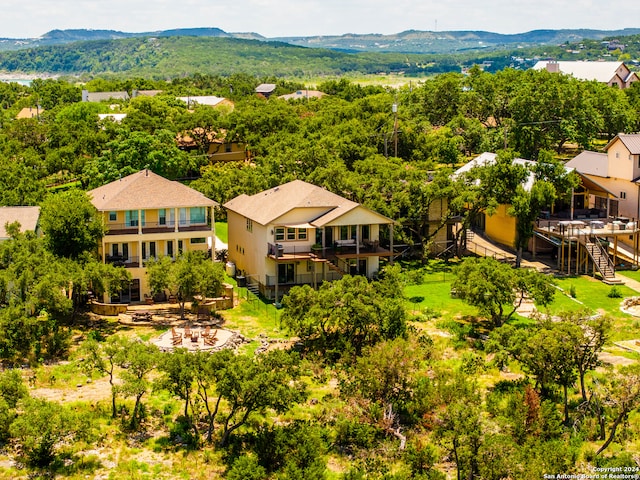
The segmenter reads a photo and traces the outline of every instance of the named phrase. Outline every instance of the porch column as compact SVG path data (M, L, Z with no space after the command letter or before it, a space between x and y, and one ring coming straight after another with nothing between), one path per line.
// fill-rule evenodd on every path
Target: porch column
M391 223L389 227L390 237L390 251L391 255L390 260L390 264L393 265L394 259L393 244L394 238L394 234L393 223Z
M571 191L571 195L570 214L570 219L573 220L574 218L574 190L572 187Z
M356 256L358 257L360 253L359 251L360 239L360 225L356 225Z
M215 221L214 212L215 206L211 206L209 210L210 211L211 233L212 241L211 256L212 262L215 262L216 258L215 251L216 253L216 242L215 225Z
M176 232L176 234L179 230L178 225L179 227L179 210L178 208L174 208L174 232Z

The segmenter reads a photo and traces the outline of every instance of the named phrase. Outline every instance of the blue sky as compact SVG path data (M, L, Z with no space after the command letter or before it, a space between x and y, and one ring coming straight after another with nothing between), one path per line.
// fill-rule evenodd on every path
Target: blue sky
M608 30L623 28L640 27L640 2L628 0L611 0L606 2L592 0L540 0L535 2L518 0L351 0L194 0L3 0L0 18L0 37L17 38L36 37L54 29L91 28L136 32L195 27L217 27L229 32L257 32L267 37L288 36L332 35L350 33L396 33L406 30L484 30L499 33L519 33L537 29L586 28Z

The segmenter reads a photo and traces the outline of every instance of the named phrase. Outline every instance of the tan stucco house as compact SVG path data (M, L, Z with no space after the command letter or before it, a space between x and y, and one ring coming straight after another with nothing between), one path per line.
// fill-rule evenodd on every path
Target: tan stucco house
M265 297L278 300L291 286L307 284L315 287L322 282L340 278L345 274L357 274L372 277L379 271L381 258L391 258L393 247L393 220L366 208L359 204L304 181L296 180L250 196L243 194L224 204L228 214L228 248L229 260L235 264L237 273L244 276L249 285L256 286ZM390 239L390 246L387 250L381 246L381 233Z
M198 192L178 182L168 180L148 170L143 170L88 192L94 205L102 215L108 232L102 239L99 251L103 262L121 265L129 269L133 279L128 289L113 297L110 301L123 303L140 301L151 294L146 277L145 261L152 257L169 256L174 258L184 251L196 250L207 251L214 245L215 237L214 208L217 203Z
M584 151L568 162L565 166L574 168L578 172L600 184L616 196L609 199L594 197L589 198L590 207L595 208L607 209L609 216L627 217L631 219L640 218L640 134L618 134L607 145L604 149L604 153L589 151ZM609 203L608 208L605 202Z

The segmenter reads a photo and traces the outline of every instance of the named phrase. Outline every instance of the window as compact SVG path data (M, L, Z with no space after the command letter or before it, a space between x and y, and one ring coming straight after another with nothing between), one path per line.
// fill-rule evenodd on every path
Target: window
M252 226L253 228L252 220L248 218L246 220L246 230L250 232L252 232Z
M285 231L284 227L277 227L273 230L275 230L275 241L283 241L285 238Z
M284 264L280 263L282 264L278 264L278 283L294 283L294 264Z
M362 225L361 228L361 232L362 240L369 240L370 236L370 229L369 225Z
M289 227L287 228L287 232L286 239L289 240L296 240L296 229L294 228Z
M619 158L619 152L616 152L615 154L615 158Z
M620 194L620 199L626 199L626 193L625 191L621 191Z
M201 237L197 238L191 238L190 241L191 244L202 244L206 243L206 238L204 237Z
M298 239L301 240L306 240L307 238L307 229L301 228L303 229L298 229Z
M173 257L174 251L174 245L173 241L167 241L166 248L166 252L167 256Z
M125 211L125 226L130 227L136 227L139 225L138 216L138 211L136 210L127 210L129 211Z
M113 211L110 211L109 214L109 221L111 222L115 222L117 219L117 212Z
M232 151L232 144L230 143L225 143L225 152L227 153L231 153Z
M186 208L180 208L179 211L179 224L182 225L186 225L187 223L187 212Z
M166 225L166 209L159 209L158 212L158 224L163 226Z
M341 226L340 229L340 240L345 240L349 238L349 230L348 226Z
M149 242L149 255L154 258L157 256L156 253L156 242Z
M183 252L183 240L178 240L178 255L181 255Z
M118 255L118 244L112 244L112 256L117 257Z
M190 224L206 224L206 211L205 207L190 207Z
M129 244L125 243L123 244L122 245L122 257L126 260L130 259L129 258L129 254L128 245Z

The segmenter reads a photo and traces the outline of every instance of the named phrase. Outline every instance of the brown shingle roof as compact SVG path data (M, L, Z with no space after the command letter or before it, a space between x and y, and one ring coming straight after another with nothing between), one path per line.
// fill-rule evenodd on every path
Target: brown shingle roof
M359 207L358 203L354 202L315 185L299 180L295 180L274 188L250 196L243 194L227 202L224 207L262 225L266 225L275 221L291 210L301 208L326 209L318 216L316 211L313 218L309 218L308 222L315 226L321 226ZM392 221L376 213L388 223Z
M191 207L200 206L214 206L218 204L197 191L178 182L169 180L148 170L143 170L88 192L92 198L92 202L97 209L101 211Z
M30 231L35 231L37 227L40 213L40 207L36 206L15 206L11 207L0 207L0 238L8 238L5 228L5 224L17 221L20 223L22 232L29 230Z

